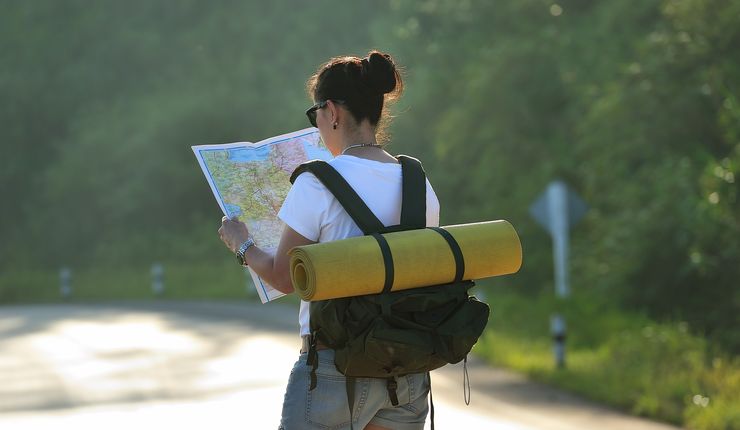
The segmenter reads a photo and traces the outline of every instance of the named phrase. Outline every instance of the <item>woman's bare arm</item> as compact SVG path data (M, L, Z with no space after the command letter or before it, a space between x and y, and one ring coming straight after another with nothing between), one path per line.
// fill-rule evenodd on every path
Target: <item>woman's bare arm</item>
M292 293L294 289L291 282L288 251L297 246L301 246L316 243L307 239L288 226L285 225L277 251L273 254L269 254L255 246L248 249L245 255L245 259L250 266L274 288L284 293Z
M278 248L273 254L260 249L258 245L250 247L245 254L245 261L260 277L277 290L287 294L293 292L289 269L290 258L287 252L294 247L317 243L304 237L286 225L283 231ZM249 233L247 227L243 222L236 220L223 219L219 234L222 240L231 251L235 252L238 247L248 239Z

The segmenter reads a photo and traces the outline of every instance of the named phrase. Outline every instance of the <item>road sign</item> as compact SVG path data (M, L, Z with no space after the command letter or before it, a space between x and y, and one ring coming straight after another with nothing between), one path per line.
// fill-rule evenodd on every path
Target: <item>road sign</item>
M563 199L560 194L565 193L565 201L566 217L569 227L573 227L586 213L588 208L586 204L576 193L571 190L561 181L554 181L549 184L547 188L530 207L530 214L540 225L551 233L553 227L551 222L553 209L551 209L552 201L553 197Z
M555 284L557 296L567 297L569 293L568 267L569 229L577 223L587 211L587 204L562 181L553 181L531 206L529 211L532 217L551 234L553 241L553 251L555 271Z

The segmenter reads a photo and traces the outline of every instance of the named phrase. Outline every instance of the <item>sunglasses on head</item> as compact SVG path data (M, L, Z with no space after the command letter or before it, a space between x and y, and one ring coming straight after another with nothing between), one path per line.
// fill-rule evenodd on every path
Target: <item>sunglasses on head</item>
M323 101L318 102L305 111L306 115L310 123L313 127L317 127L316 119L318 110L324 108L327 104L329 100L339 104L343 104L345 102L341 100L328 99Z

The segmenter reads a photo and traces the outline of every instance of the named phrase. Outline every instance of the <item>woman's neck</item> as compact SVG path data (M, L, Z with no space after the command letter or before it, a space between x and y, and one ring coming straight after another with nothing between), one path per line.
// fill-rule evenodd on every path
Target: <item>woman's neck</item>
M384 148L377 143L374 134L370 140L369 138L365 141L354 141L357 143L349 143L343 148L339 155L348 155L364 159L388 163L397 163L397 160L383 149Z
M348 130L341 138L342 150L351 146L360 144L371 145L377 145L377 142L374 130L368 123L364 123L352 130ZM356 149L352 148L351 151Z
M338 142L341 146L338 152L335 156L342 155L347 155L370 160L391 163L397 163L397 160L378 145L374 129L367 120L362 123L349 129L341 136L341 140ZM352 147L354 145L358 146Z

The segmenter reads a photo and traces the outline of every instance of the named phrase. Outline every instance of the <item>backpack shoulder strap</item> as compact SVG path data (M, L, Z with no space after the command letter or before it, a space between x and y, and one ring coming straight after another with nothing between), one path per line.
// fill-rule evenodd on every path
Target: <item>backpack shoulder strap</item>
M405 155L399 155L395 158L399 160L402 166L402 175L403 179L402 192L401 225L408 229L420 229L426 227L426 175L421 163L418 159Z
M320 160L312 160L299 165L292 174L289 182L294 183L297 177L302 173L308 171L314 174L335 197L362 231L365 235L376 232L384 231L385 227L381 221L377 218L347 182L331 165L324 161Z

